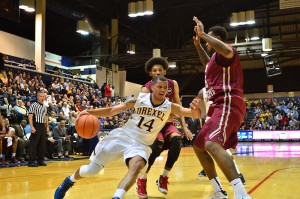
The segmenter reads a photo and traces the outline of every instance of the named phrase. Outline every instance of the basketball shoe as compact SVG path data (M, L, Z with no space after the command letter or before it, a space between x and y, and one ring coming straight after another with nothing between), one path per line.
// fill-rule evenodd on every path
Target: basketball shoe
M14 155L11 159L11 163L20 163L20 162Z
M70 177L69 177L65 178L65 179L56 190L54 195L54 199L63 199L65 195L65 194L74 184L75 183L70 180Z
M156 181L157 187L158 185L158 190L162 193L166 195L167 195L168 191L168 189L167 185L169 184L168 180L168 176L164 176L160 175L159 179Z
M206 172L203 170L199 172L198 177L205 177L206 176Z
M228 197L226 191L222 191L224 190L217 192L215 192L211 195L207 198L209 199L228 199Z
M9 163L5 161L5 160L2 156L0 159L0 166L1 164L4 165L8 165Z
M245 179L242 173L240 173L241 174L238 174L240 179L241 179L242 182L245 186L246 182Z
M137 181L137 189L136 187L137 193L139 198L143 199L148 198L146 186L147 182L147 179L138 178Z

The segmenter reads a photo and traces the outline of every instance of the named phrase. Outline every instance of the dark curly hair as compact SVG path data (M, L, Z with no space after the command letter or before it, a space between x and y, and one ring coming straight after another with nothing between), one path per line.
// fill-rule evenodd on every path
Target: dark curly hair
M211 27L208 31L208 32L212 32L215 36L220 36L221 40L224 42L226 42L228 35L228 34L225 28L221 26L215 26Z
M152 57L154 58L150 58L145 64L145 72L148 73L149 73L154 65L160 65L165 69L163 70L167 70L169 67L168 62L165 58L161 57Z

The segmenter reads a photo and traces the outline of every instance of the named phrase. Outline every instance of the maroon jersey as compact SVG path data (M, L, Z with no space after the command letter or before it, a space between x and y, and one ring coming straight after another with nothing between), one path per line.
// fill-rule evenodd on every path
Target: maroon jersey
M210 117L205 123L194 143L197 146L204 149L206 141L211 141L219 143L224 149L233 148L237 145L237 132L244 118L246 109L244 100L243 99L243 73L238 54L234 48L234 57L231 59L227 59L215 53L214 53L206 67L205 76L205 82L207 98L208 100L213 102L210 106L207 115ZM225 64L222 66L217 63Z
M214 53L207 65L205 71L205 81L206 93L208 100L213 102L211 108L218 105L225 104L228 106L240 107L240 111L245 112L243 105L244 104L243 95L243 72L237 52L234 48L232 48L234 52L234 58L229 61L233 62L227 65L229 66L222 66L217 63L223 63L229 60L223 59L225 60L220 60L222 56L218 56L217 53ZM211 109L209 112L212 113Z
M166 96L166 98L170 99L168 100L172 102L174 97L174 84L173 80L169 79L167 79L168 81L168 90ZM153 83L152 80L148 81L143 87L144 87L148 88L151 93L152 93L152 89L151 88Z

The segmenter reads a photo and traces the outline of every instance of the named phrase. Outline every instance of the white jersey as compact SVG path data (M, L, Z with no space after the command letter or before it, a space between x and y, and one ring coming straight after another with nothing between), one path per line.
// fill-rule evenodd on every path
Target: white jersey
M151 93L140 93L134 106L134 111L129 120L125 124L122 128L128 136L141 143L147 145L152 145L157 135L164 126L168 119L171 112L171 102L166 99L161 105L155 106L152 104L151 97Z

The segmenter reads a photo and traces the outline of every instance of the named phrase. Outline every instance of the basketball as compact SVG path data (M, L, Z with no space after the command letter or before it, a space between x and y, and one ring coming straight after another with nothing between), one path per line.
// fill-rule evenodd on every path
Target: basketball
M96 136L96 132L100 130L100 123L97 117L96 117L92 115L81 115L77 120L75 126L75 128L79 136L83 138L88 139L92 138Z

